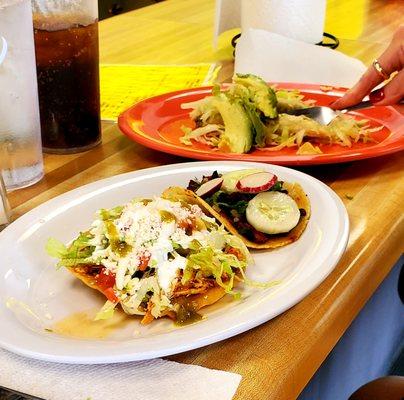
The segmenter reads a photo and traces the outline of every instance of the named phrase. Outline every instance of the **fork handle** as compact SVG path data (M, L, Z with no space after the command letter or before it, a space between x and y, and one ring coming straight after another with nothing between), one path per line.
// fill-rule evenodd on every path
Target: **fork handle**
M363 101L359 103L349 107L345 108L344 111L351 111L359 109L366 108L373 106L372 102L369 100L367 101Z

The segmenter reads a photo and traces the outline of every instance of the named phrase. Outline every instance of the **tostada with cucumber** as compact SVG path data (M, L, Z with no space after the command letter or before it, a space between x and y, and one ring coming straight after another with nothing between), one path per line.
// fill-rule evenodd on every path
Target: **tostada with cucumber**
M228 231L242 239L248 248L261 249L270 249L284 246L296 241L304 232L310 217L310 202L302 187L297 183L286 182L278 179L274 174L260 169L243 169L221 174L215 171L212 175L194 179L189 182L188 188L199 200L200 204L225 226Z

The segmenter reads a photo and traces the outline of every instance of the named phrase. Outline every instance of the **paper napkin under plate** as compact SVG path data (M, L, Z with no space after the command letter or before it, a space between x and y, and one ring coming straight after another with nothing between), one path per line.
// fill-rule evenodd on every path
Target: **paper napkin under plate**
M200 64L182 65L148 65L100 64L101 118L101 119L116 121L120 114L135 103L153 96L182 89L203 86L212 84L215 79L220 68L214 64L210 63L198 63Z
M363 63L338 51L292 39L260 29L250 29L243 33L237 44L235 60L235 73L251 73L259 76L269 82L285 82L308 83L345 87L350 87L355 84L366 69Z
M49 363L25 358L0 349L0 386L48 400L102 400L111 399L144 400L229 400L233 398L241 379L240 375L232 373L204 368L199 366L183 364L159 359L137 362L118 364L92 365L76 365Z

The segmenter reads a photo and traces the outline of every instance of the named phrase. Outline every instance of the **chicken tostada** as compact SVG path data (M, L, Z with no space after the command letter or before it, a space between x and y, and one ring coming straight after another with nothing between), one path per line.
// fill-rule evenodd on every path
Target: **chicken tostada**
M188 189L192 191L200 206L206 210L224 225L228 231L242 239L247 247L257 249L269 249L284 246L298 240L304 231L310 218L310 202L302 187L297 183L281 182L274 174L258 169L245 169L230 172L222 175L216 172L209 176L205 176L200 180L196 179L189 182Z
M227 293L235 294L234 288L237 283L245 280L245 270L251 258L245 244L237 237L227 232L210 214L208 210L193 193L181 188L169 188L161 196L150 199L135 199L123 206L99 210L96 217L89 230L81 233L67 246L55 239L48 239L47 250L50 255L59 259L58 266L65 267L88 286L103 293L108 300L97 315L96 319L106 319L111 317L118 303L126 314L143 315L142 324L149 323L158 318L167 316L179 323L185 323L200 319L198 310L216 302Z

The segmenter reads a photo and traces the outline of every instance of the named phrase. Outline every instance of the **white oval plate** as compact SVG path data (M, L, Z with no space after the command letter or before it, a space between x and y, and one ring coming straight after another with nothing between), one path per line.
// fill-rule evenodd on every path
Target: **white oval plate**
M296 304L321 283L334 268L344 251L348 240L349 222L346 210L337 195L324 184L312 177L294 170L274 165L236 162L194 162L147 169L116 176L89 184L52 199L24 215L0 233L0 321L0 346L21 355L48 361L72 363L112 363L147 359L174 354L201 347L230 337L246 331L271 319ZM85 286L64 269L55 270L55 260L48 256L44 249L47 239L51 236L68 243L80 230L85 230L90 224L97 209L122 204L137 196L158 195L170 185L187 185L189 179L212 173L215 169L221 172L254 167L274 172L281 180L300 183L309 197L312 209L312 216L305 232L298 241L288 246L272 251L252 252L256 263L249 267L248 274L251 279L262 281L281 280L279 285L269 289L241 288L242 300L234 300L229 296L203 311L207 318L197 323L179 328L167 319L159 320L145 327L141 326L137 318L115 331L107 339L77 339L45 331L53 323L73 313L100 307L104 300L94 291Z

